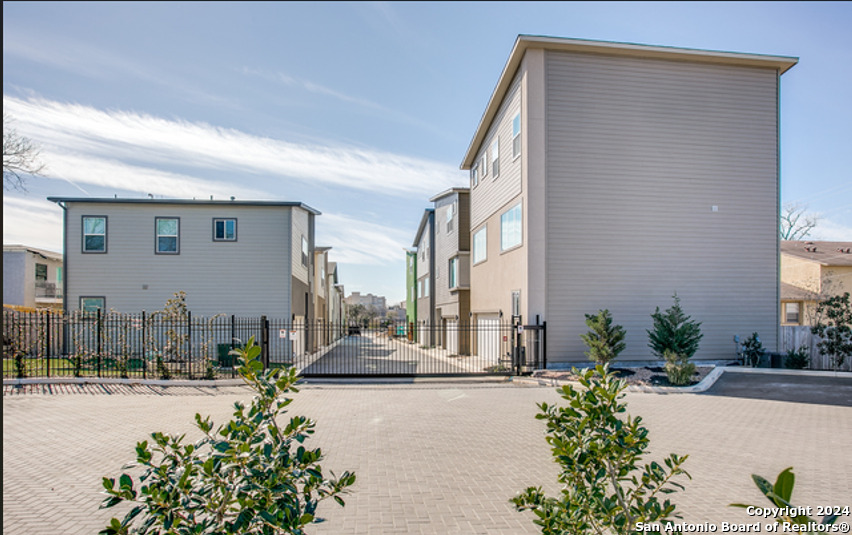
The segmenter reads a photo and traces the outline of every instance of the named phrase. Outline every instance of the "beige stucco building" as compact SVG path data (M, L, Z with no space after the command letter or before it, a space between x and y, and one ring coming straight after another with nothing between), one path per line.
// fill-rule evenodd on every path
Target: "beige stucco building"
M696 359L717 360L734 358L733 336L759 332L766 348L775 350L778 338L779 91L781 75L797 63L796 58L519 35L460 167L470 171L471 267L470 306L474 321L488 323L519 315L526 324L547 321L547 363L553 367L586 360L581 334L587 331L583 315L607 308L628 333L621 361L653 360L646 337L655 307L668 308L676 291L686 313L701 322L704 336Z
M802 241L781 241L781 311L780 321L782 325L813 325L815 321L817 303L829 297L847 292L852 293L852 242Z

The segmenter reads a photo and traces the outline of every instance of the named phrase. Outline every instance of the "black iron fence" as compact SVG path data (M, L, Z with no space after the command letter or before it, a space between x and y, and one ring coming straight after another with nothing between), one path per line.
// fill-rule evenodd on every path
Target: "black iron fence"
M523 325L517 320L510 323L494 321L470 323L447 321L434 325L407 323L340 324L320 320L308 323L263 317L241 317L222 315L201 318L190 313L171 315L161 313L122 314L97 311L65 314L53 312L23 312L3 309L3 378L45 377L110 377L156 379L180 378L205 379L236 376L235 357L229 353L253 337L261 348L264 366L296 366L304 376L393 376L503 374L523 373L546 366L545 325Z

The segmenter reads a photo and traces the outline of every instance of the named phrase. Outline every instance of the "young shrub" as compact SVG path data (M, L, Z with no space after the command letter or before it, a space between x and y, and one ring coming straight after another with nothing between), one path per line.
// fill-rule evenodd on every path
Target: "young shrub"
M759 475L753 474L752 478L759 490L773 505L772 509L777 509L780 514L775 517L776 522L780 523L784 529L777 531L784 531L814 535L827 532L842 531L827 528L836 522L838 514L849 515L850 507L836 507L836 513L833 509L831 514L824 516L821 521L817 522L804 514L809 508L792 506L791 498L795 482L795 477L790 466L779 474L774 485ZM757 507L753 505L734 503L729 506L742 508Z
M808 367L810 362L810 358L809 351L807 346L801 346L795 350L788 350L785 361L785 366L790 369L804 369Z
M842 295L834 296L818 304L817 309L818 324L811 328L812 334L819 336L821 340L817 345L822 354L831 356L834 365L838 368L844 364L846 358L852 356L852 304L850 304L850 293L846 292Z
M689 359L668 349L664 355L665 362L664 367L668 380L672 385L681 386L690 384L696 369L695 364L689 361Z
M761 359L765 353L765 350L761 342L757 333L755 332L742 344L742 352L744 363L752 367L757 367Z
M666 351L671 351L688 360L692 358L699 348L699 343L703 336L700 330L701 323L694 321L684 313L680 305L680 298L675 293L673 306L661 314L658 306L652 316L654 329L646 331L649 338L649 346L657 357L664 358Z
M672 480L677 475L691 476L681 467L687 457L672 454L663 461L664 466L656 462L642 465L641 460L650 443L647 429L641 426L641 417L620 416L626 411L626 404L619 401L627 384L610 373L607 365L584 371L573 370L584 390L578 391L568 384L559 390L569 405L562 407L539 404L541 411L535 418L547 421L547 440L555 460L562 467L558 480L562 484L561 497L546 497L541 488L530 487L511 500L518 511L532 510L536 516L535 522L544 534L596 534L607 533L624 534L635 533L640 523L651 523L679 517L669 499L661 501L662 495L684 488Z
M622 326L612 324L613 320L608 310L604 309L593 315L585 314L586 324L591 330L587 333L580 336L589 348L589 351L585 353L589 359L600 364L606 364L615 359L626 347L624 340L626 333Z
M355 481L355 474L347 471L338 479L324 477L320 463L322 456L321 449L308 450L301 444L314 432L315 422L301 416L280 418L292 400L281 395L298 391L294 386L298 379L295 368L264 370L259 358L261 351L251 338L244 349L233 351L240 359L239 373L256 394L249 408L236 402L233 420L215 429L210 419L195 415L196 425L205 436L192 445L183 443L184 437L153 432L153 445L145 441L136 444L137 462L145 468L138 489L127 473L118 479L102 478L107 496L101 507L108 508L126 501L136 504L121 521L114 517L101 535L131 534L131 524L139 520L132 533L205 534L304 534L303 526L320 521L315 515L319 502L330 497L344 506L341 496Z

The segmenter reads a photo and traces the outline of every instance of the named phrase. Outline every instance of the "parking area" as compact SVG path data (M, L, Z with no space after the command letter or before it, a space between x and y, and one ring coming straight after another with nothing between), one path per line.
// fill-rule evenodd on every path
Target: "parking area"
M324 449L326 471L354 470L358 477L344 509L331 502L321 505L318 513L328 521L308 529L315 534L445 534L538 533L531 513L516 513L508 500L527 486L543 486L548 493L558 493L557 470L544 439L544 423L535 419L537 402L560 403L555 388L500 382L439 382L369 384L311 383L304 385L289 410L317 420L317 433L309 442ZM21 387L27 394L16 395L10 386L3 389L3 533L12 534L96 533L117 510L99 511L101 476L119 476L123 464L133 460L134 445L153 431L193 434L193 413L209 414L219 424L229 416L234 402L250 400L251 392L242 387L165 387L113 385ZM687 522L755 522L743 510L728 507L733 501L766 505L750 478L754 472L773 480L780 471L792 465L797 478L793 499L795 505L848 505L852 494L852 407L833 404L803 403L727 395L717 391L701 394L627 393L628 413L642 416L651 438L652 459L671 453L688 454L686 491L672 495Z

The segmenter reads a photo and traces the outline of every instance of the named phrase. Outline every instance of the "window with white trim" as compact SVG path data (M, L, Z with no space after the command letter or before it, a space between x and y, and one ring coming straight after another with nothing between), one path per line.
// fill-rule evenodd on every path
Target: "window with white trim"
M501 227L501 252L521 244L522 240L521 202L519 203L501 215L500 225Z
M83 236L82 253L106 253L106 248L107 218L104 216L82 216Z
M497 178L499 174L500 165L499 154L499 137L496 137L491 146L491 166L493 178Z
M213 218L213 241L237 241L237 220L232 218Z
M796 302L789 302L784 304L784 315L785 323L794 324L800 324L800 303Z
M447 208L446 217L447 233L453 232L453 226L455 211L455 204L450 204Z
M158 254L179 254L179 218L156 217L155 220L155 229L156 237L155 252Z
M303 235L301 238L301 262L303 266L308 266L308 257L309 253L308 240Z
M458 276L459 259L457 257L449 259L449 288L454 288L457 286Z
M512 143L513 159L520 155L521 149L521 139L520 134L521 132L520 113L516 114L512 121Z
M95 312L100 309L101 310L105 310L105 297L86 297L80 296L80 310L84 312Z
M473 239L473 264L476 264L487 259L487 226L483 226L480 230L475 233Z
M479 167L480 171L480 176L483 178L488 175L487 155L487 151L484 151L480 159Z
M470 172L471 183L471 187L474 187L478 185L479 177L479 165L477 164L473 166L472 165Z

